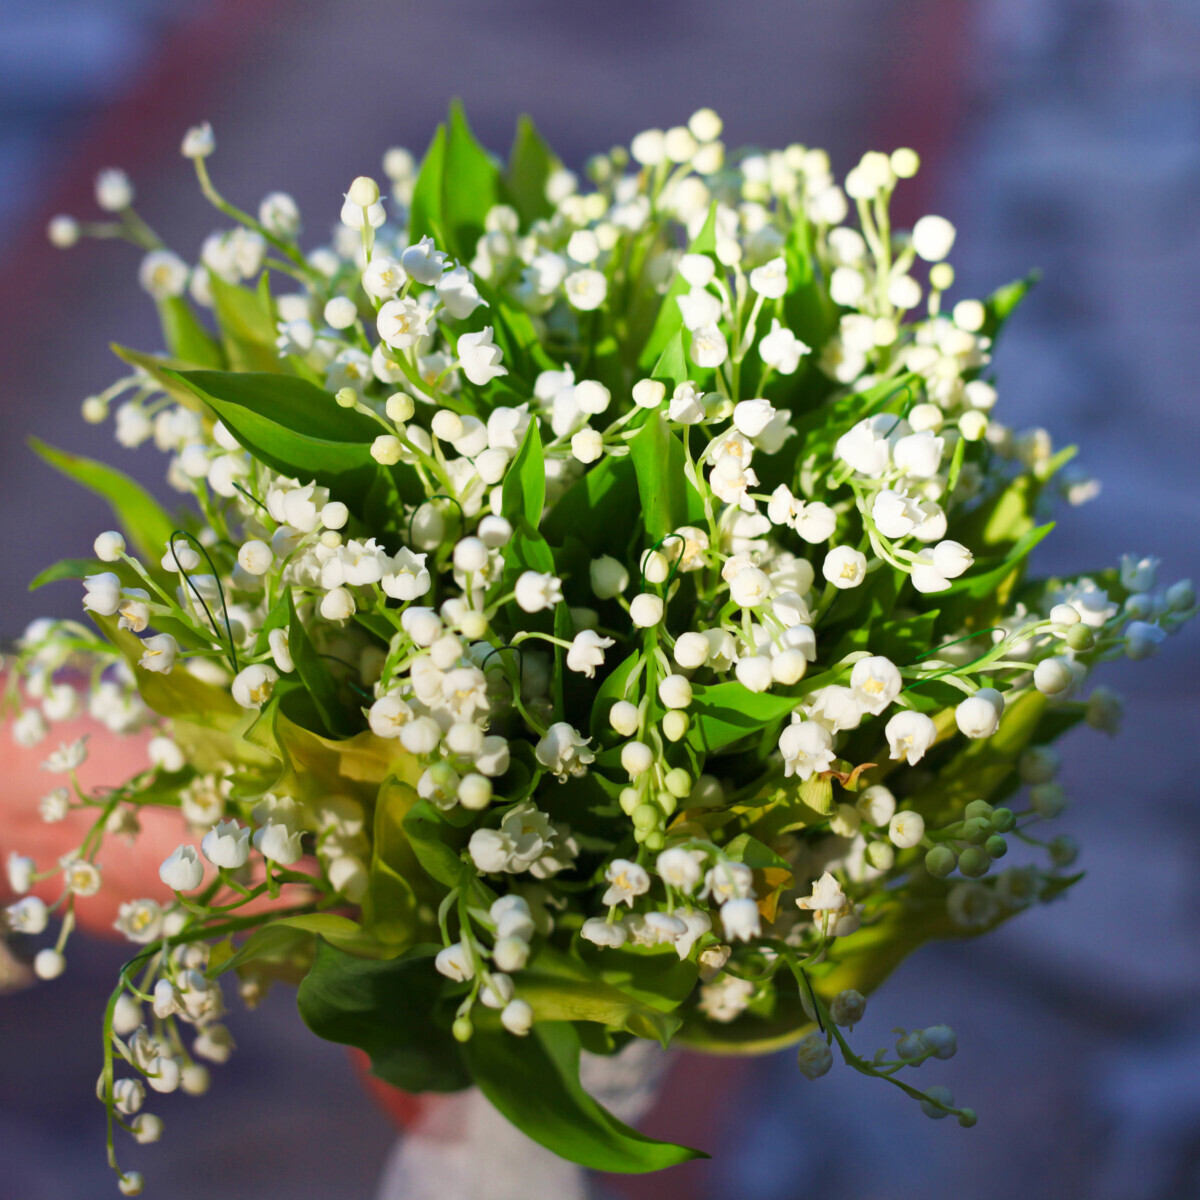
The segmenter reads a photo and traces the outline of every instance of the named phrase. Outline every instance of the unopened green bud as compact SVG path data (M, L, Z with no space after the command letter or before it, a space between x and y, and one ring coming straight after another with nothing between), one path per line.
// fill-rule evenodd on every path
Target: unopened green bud
M456 1018L452 1026L452 1033L455 1039L461 1043L464 1043L470 1040L473 1034L473 1024L468 1016L464 1015Z
M981 848L973 846L964 850L959 857L958 867L961 873L968 878L978 878L987 874L990 868L991 860L986 851Z
M978 818L983 819L991 819L994 810L992 806L986 801L980 799L969 802L964 809L964 819L969 820Z
M666 788L674 796L681 799L689 795L692 789L692 781L688 772L682 768L675 768L668 772L664 780Z
M977 1114L973 1109L965 1108L959 1112L958 1121L961 1127L968 1128L975 1126L977 1122Z
M1068 647L1075 651L1089 651L1094 645L1095 639L1091 628L1081 622L1067 629L1065 640Z
M999 833L1008 833L1016 826L1016 817L1011 809L1001 807L993 810L991 821L993 828Z
M1066 867L1072 865L1078 857L1079 849L1077 842L1071 837L1059 835L1049 842L1049 853L1054 864L1059 867Z
M993 832L993 826L990 819L976 817L965 822L962 835L964 839L973 845L982 845Z
M661 830L656 829L647 833L644 840L644 844L648 850L655 853L660 851L664 848L665 842L665 836Z
M656 827L660 820L660 812L655 806L648 803L642 803L633 811L632 818L635 828L644 831L648 831Z
M631 787L627 787L622 789L619 795L619 800L622 810L627 816L631 816L641 802L640 794L637 789Z
M934 847L928 851L925 857L925 865L928 873L938 878L944 878L952 873L957 864L957 856L951 847L940 845Z
M656 794L656 801L658 806L666 816L670 816L676 811L678 804L677 798L669 792L663 791Z
M989 856L993 859L998 859L1004 857L1007 853L1008 849L1008 845L1005 839L998 834L994 834L985 841L984 848Z
M343 387L335 393L335 400L338 405L344 408L354 408L358 401L358 394L352 387Z

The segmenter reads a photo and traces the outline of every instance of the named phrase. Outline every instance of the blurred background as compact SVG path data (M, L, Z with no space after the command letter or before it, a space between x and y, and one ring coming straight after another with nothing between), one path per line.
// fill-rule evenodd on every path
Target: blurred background
M902 222L935 211L957 224L957 296L979 296L1037 265L1046 277L1010 327L998 356L1003 420L1048 427L1057 444L1082 441L1081 463L1104 482L1097 500L1064 513L1050 551L1059 570L1109 566L1125 550L1162 556L1169 577L1200 576L1200 6L1189 0L588 0L0 0L0 498L5 532L0 635L14 637L35 614L76 615L78 595L66 584L29 596L24 581L57 558L84 553L104 521L96 506L37 462L24 446L28 434L114 461L161 492L161 456L123 450L78 418L80 400L117 377L107 342L158 346L154 309L135 284L136 250L89 242L66 254L47 245L43 227L56 211L93 218L92 178L100 167L123 166L135 179L139 210L187 258L216 224L177 149L183 128L203 118L217 127L217 186L245 208L274 188L297 197L314 242L336 216L342 187L396 143L421 153L450 96L461 95L481 140L504 153L518 113L529 111L569 166L647 127L679 124L703 104L725 117L727 144L826 146L840 175L868 148L916 147L926 165L900 193ZM863 1050L886 1043L891 1027L950 1023L960 1035L957 1059L922 1067L981 1114L975 1130L927 1120L895 1091L838 1069L814 1085L800 1077L790 1053L744 1065L685 1060L645 1127L707 1148L715 1157L648 1180L595 1180L604 1195L680 1200L793 1200L830 1192L860 1200L945 1196L1159 1200L1200 1194L1200 952L1196 878L1200 642L1191 630L1153 662L1108 674L1128 702L1120 740L1085 731L1068 740L1063 778L1075 802L1061 826L1082 841L1088 875L1065 902L1028 914L985 942L928 948L906 964L874 1000L854 1039ZM125 1156L161 1197L372 1198L397 1134L338 1048L314 1041L281 991L256 1014L235 1013L230 1022L241 1048L203 1102L175 1096L155 1106L168 1123L163 1143ZM0 1199L111 1197L116 1190L103 1162L102 1111L91 1095L100 1060L99 1015L122 949L80 938L62 980L0 998ZM0 749L12 804L17 753L6 737Z

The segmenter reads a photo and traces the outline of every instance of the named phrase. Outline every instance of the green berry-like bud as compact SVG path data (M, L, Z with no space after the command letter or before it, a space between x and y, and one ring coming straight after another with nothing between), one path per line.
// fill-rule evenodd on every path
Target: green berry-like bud
M1078 857L1079 849L1077 842L1073 838L1066 836L1057 836L1049 844L1049 853L1054 864L1059 867L1066 867L1072 865Z
M977 1122L977 1114L973 1109L965 1108L960 1111L958 1119L960 1126L967 1128L975 1126Z
M939 878L944 878L952 873L957 864L957 856L952 848L939 844L928 851L925 857L925 866L930 875Z
M622 810L627 816L631 816L641 802L640 794L637 789L631 787L627 787L622 789L619 795L619 800Z
M995 834L988 838L984 844L984 848L988 855L993 859L998 859L1004 857L1007 853L1008 849L1008 845L1006 841L1002 836Z
M662 850L665 844L665 836L661 830L655 829L646 834L644 844L649 851L656 853Z
M354 408L358 401L358 394L353 388L347 387L343 387L335 393L335 400L338 405L345 408Z
M993 832L993 826L990 819L976 817L965 822L962 835L964 839L973 845L982 845Z
M1075 651L1089 651L1094 645L1095 639L1092 630L1085 624L1081 622L1067 629L1065 640L1068 647Z
M1012 810L1004 807L994 809L991 818L992 827L999 833L1008 833L1016 826L1016 817Z
M678 798L683 798L689 795L692 789L692 781L688 772L682 768L675 768L668 772L665 778L665 785L668 791Z
M473 1034L473 1024L468 1016L464 1015L455 1019L452 1026L452 1033L455 1039L461 1043L464 1043L470 1040Z
M676 797L669 792L663 791L656 794L656 801L659 807L666 816L670 816L675 812L678 805L678 801Z
M655 806L648 803L642 803L633 811L632 818L636 830L648 831L655 828L659 823L661 815L659 810Z
M959 857L959 871L968 878L978 878L987 874L990 868L991 861L986 851L981 848L973 846L963 851Z
M972 801L965 806L964 813L964 820L979 819L991 819L994 811L992 805L982 799Z

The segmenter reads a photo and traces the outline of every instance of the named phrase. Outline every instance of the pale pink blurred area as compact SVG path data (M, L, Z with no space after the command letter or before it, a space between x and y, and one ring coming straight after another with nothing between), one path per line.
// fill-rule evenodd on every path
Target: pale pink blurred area
M0 733L0 859L13 852L34 858L39 873L55 867L59 858L77 850L96 819L98 810L77 808L60 821L47 824L39 815L38 800L54 788L70 784L66 776L48 772L42 765L57 746L84 737L89 755L76 774L85 794L123 784L133 774L146 770L150 764L146 749L149 733L119 737L94 721L80 720L55 724L49 737L37 747L21 747L13 741L9 724ZM140 896L167 903L172 895L158 877L158 866L188 834L179 812L149 808L139 813L140 831L136 838L108 835L95 862L102 872L102 888L93 896L76 898L75 913L81 928L110 935L120 902ZM49 902L57 899L62 889L58 879L52 878L37 885L32 892ZM7 881L0 881L0 890L7 889Z
M46 245L42 225L57 210L92 216L91 176L110 164L131 171L145 216L188 258L219 221L204 205L177 147L184 126L210 117L219 141L211 166L223 192L249 208L274 187L298 197L310 246L325 240L346 186L394 143L421 153L450 96L461 95L485 145L503 152L518 112L530 111L570 166L646 127L676 125L704 103L721 111L730 143L824 145L842 174L864 149L915 145L925 165L901 204L904 221L935 211L957 224L958 296L976 296L1040 266L1046 278L1011 324L996 359L1005 421L1044 425L1105 483L1095 504L1065 512L1050 546L1063 570L1099 569L1127 550L1159 555L1169 576L1200 575L1200 338L1200 7L1192 0L786 0L727 6L698 0L492 0L422 5L403 0L74 0L61 6L0 0L0 467L6 545L0 633L13 638L34 614L80 615L75 583L27 594L26 579L57 558L86 554L108 511L34 459L22 443L29 433L115 463L170 500L158 453L117 448L110 426L83 426L78 405L117 376L108 341L155 349L160 336L130 247L92 243L65 254ZM1082 730L1063 747L1072 806L1060 826L1081 841L1087 875L1066 901L1026 915L994 938L921 950L872 1000L854 1042L868 1054L899 1026L948 1021L960 1035L956 1060L922 1068L919 1084L946 1083L981 1115L975 1130L927 1120L898 1092L839 1068L815 1083L799 1077L792 1053L746 1062L679 1056L644 1127L715 1155L655 1177L592 1181L594 1195L680 1200L966 1197L970 1200L1179 1200L1200 1194L1200 908L1196 870L1200 636L1188 630L1157 660L1109 676L1127 695L1126 733L1116 742ZM398 1133L342 1050L307 1033L285 988L249 1013L229 990L238 1051L205 1099L167 1098L165 1140L127 1153L157 1197L366 1200L374 1196ZM88 1200L117 1194L103 1158L103 1111L94 1099L103 1005L129 945L78 936L64 977L0 999L0 1200ZM0 733L0 845L51 863L84 829L41 825L35 801L58 781L37 765L67 733L59 726L44 746L21 751ZM118 838L102 857L106 889L78 907L89 929L108 934L119 897L165 897L156 866L187 833L170 815L156 816L132 852ZM82 779L111 785L145 764L144 742L94 731ZM401 1124L422 1110L390 1098Z

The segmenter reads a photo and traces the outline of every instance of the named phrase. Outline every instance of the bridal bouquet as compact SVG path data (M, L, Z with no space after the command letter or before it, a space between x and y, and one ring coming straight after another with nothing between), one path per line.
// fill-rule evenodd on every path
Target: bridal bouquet
M205 196L232 224L207 238L194 265L166 247L132 208L133 187L119 170L99 176L100 224L54 219L51 241L122 236L144 250L138 277L160 312L165 354L115 347L129 372L82 407L129 448L153 439L185 504L174 514L113 468L35 443L38 454L109 503L120 531L99 532L92 557L52 565L34 583L80 580L89 621L38 620L10 656L5 699L17 741L32 746L82 706L116 735L150 729L147 767L119 787L91 795L77 783L86 743L61 744L43 764L61 782L40 803L47 822L79 809L95 816L90 834L57 864L10 855L8 928L35 938L56 918L59 936L32 958L41 979L58 977L77 910L102 883L96 858L104 839L136 838L144 808L176 809L185 840L161 866L162 891L124 903L116 927L136 947L106 1006L99 1090L122 1193L139 1193L143 1176L117 1167L116 1130L152 1143L164 1122L142 1106L154 1093L201 1092L234 1047L224 1016L227 983L251 1006L277 980L298 985L299 1012L315 1035L365 1050L377 1077L411 1092L479 1087L514 1124L561 1156L604 1171L654 1171L698 1154L623 1126L579 1085L580 1051L608 1056L636 1037L736 1055L795 1045L802 1074L818 1079L835 1059L902 1089L931 1117L977 1118L917 1068L957 1050L948 1025L900 1032L892 1048L851 1048L868 997L910 952L929 940L978 935L1072 885L1076 843L1045 828L1066 806L1052 742L1079 722L1114 733L1120 701L1088 678L1106 659L1147 657L1197 609L1190 583L1158 589L1155 560L1131 557L1084 577L1030 576L1029 555L1053 529L1045 512L1095 492L1043 429L1016 432L994 418L993 342L1032 280L952 303L954 226L938 215L893 229L888 201L920 165L912 150L866 154L838 186L820 149L727 152L713 111L590 159L584 180L563 166L524 120L506 166L482 149L456 107L419 165L401 148L386 153L387 194L368 176L351 182L327 243L304 249L297 203L275 191L251 215L225 201L209 176L214 133L201 125L182 141Z

